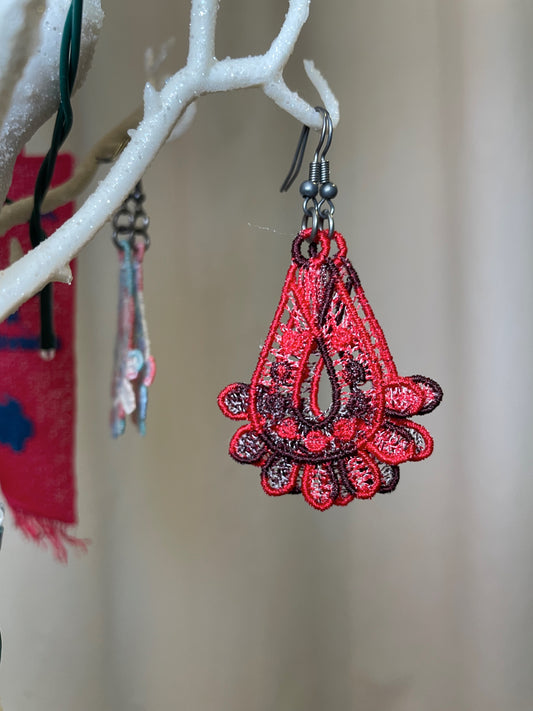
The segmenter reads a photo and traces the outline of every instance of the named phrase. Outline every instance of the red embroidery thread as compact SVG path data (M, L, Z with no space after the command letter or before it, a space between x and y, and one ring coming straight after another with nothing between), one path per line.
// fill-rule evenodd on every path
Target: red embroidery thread
M302 255L303 242L311 237L312 229L303 229L293 242L292 258L278 306L250 383L235 383L224 388L218 399L219 407L228 418L249 421L237 430L230 443L229 453L236 461L260 467L262 487L268 495L300 494L316 509L325 510L334 505L344 506L354 499L365 499L394 490L399 480L399 464L429 457L434 443L426 429L408 418L432 411L442 400L442 390L436 382L423 376L402 377L398 375L384 335L367 300L356 272L348 259L344 238L337 231L328 239L328 231L319 231L309 247L309 256ZM328 381L331 389L331 404L323 410L321 389ZM337 252L330 257L332 243L336 245Z

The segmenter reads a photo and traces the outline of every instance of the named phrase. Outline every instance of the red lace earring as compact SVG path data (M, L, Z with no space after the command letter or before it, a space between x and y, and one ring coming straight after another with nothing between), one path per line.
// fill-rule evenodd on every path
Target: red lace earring
M348 258L345 240L334 228L334 200L338 190L329 178L329 163L325 158L332 140L333 126L328 111L317 106L323 117L322 133L307 179L300 185L304 214L300 231L292 243L292 258L277 309L250 383L235 383L226 387L217 398L222 412L230 419L248 421L233 435L228 452L236 461L260 467L262 487L268 495L301 494L310 505L320 510L393 491L399 482L399 464L428 458L433 448L433 441L426 429L409 418L429 413L441 402L443 392L435 381L420 375L399 377L384 335L365 296L358 276ZM286 190L298 175L310 128L304 126L293 165L281 190ZM324 387L331 391L327 408L322 405Z

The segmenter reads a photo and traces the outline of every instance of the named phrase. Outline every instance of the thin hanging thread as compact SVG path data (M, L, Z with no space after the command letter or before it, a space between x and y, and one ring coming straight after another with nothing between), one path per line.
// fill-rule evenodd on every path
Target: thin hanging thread
M61 41L59 75L60 95L60 103L54 127L51 146L41 166L35 183L33 211L29 223L29 231L32 248L38 246L46 237L41 222L41 207L52 180L58 154L72 127L73 121L73 112L70 100L77 73L80 53L83 0L72 0L65 22ZM40 293L41 350L49 353L55 350L57 343L53 321L53 286L49 282Z

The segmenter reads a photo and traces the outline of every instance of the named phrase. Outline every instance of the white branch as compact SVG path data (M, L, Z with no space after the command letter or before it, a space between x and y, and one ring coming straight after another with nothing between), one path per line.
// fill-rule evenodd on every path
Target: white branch
M36 14L40 21L40 38L36 47L26 46L26 53L34 49L12 93L11 103L2 123L0 134L0 205L3 205L11 180L13 167L17 156L32 135L57 110L59 103L59 59L62 30L70 0L48 0L45 14ZM103 20L103 15L99 0L89 0L84 3L83 30L77 86L83 82L91 63L94 48ZM32 22L36 18L32 14Z
M33 49L36 44L41 15L44 8L44 0L5 0L0 6L0 25L3 31L2 43L0 45L0 125L4 122L12 97L15 88L29 59L29 50Z
M42 204L42 213L48 213L74 200L89 186L99 167L104 163L111 163L118 157L130 139L129 132L137 126L142 117L142 107L139 107L97 142L77 167L72 178L49 190ZM33 196L29 196L5 205L0 213L0 235L4 235L8 230L29 220L32 212L34 203ZM187 108L169 136L168 141L174 140L182 135L190 127L196 112L196 103L191 103Z
M4 318L23 302L42 288L64 264L72 259L103 225L142 176L190 104L203 94L253 87L260 87L282 108L300 121L315 128L321 127L321 119L314 108L288 89L283 80L282 73L308 15L310 0L289 0L289 8L281 30L265 55L216 61L214 50L215 24L218 0L191 0L190 49L186 66L167 81L159 92L147 83L144 94L144 116L137 129L130 132L131 140L105 178L74 216L45 241L2 273L0 281L0 319ZM307 70L318 90L325 108L331 113L334 123L338 121L338 105L333 95L316 70Z
M189 49L187 61L187 67L199 76L205 74L216 60L215 57L215 37L216 19L218 11L218 3L211 0L193 0L191 10L190 28L189 37Z
M330 114L333 123L333 127L336 127L340 118L339 103L325 78L317 68L312 60L303 60L304 67L308 77L314 86Z
M139 107L96 143L81 163L77 167L72 178L49 190L42 204L42 212L47 213L53 211L78 197L89 185L102 163L109 163L115 160L129 140L128 131L136 127L142 117L142 107ZM33 209L33 196L29 196L5 205L0 213L0 235L4 235L11 228L29 220Z

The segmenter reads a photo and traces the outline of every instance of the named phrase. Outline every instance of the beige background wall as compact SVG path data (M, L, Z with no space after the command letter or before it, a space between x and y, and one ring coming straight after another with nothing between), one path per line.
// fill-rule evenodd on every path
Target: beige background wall
M237 466L225 453L234 426L217 411L216 394L226 383L249 378L278 298L301 213L296 188L287 196L278 194L300 127L257 91L201 99L196 121L186 137L164 149L144 179L153 245L146 259L146 299L158 374L151 392L148 436L142 441L131 427L119 442L108 436L109 385L115 320L117 260L105 229L81 255L78 283L78 462L81 535L92 538L91 551L63 568L8 526L0 559L0 623L4 640L0 695L6 711L169 711L450 711L531 711L533 701L531 467L533 180L533 3L516 0L316 0L287 75L292 86L315 101L299 62L312 56L338 94L342 115L331 153L333 175L340 188L336 218L402 373L422 372L442 382L446 401L425 423L437 439L431 460L403 466L400 486L393 495L321 514L291 496L272 501L261 492L256 469ZM177 36L171 66L181 66L186 55L187 3L105 1L107 20L91 76L77 100L74 150L81 156L97 138L136 105L143 89L143 48ZM264 51L279 27L287 6L283 1L222 0L217 40L219 57Z

